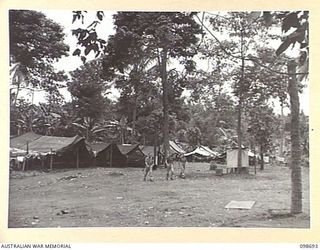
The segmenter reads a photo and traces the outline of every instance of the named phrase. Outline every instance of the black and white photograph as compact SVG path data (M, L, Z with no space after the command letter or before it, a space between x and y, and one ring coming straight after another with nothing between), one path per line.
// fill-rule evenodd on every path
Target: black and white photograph
M133 11L41 9L9 9L8 14L9 49L10 141L8 170L8 228L101 228L130 227L260 228L299 228L310 229L309 138L309 10L221 11Z

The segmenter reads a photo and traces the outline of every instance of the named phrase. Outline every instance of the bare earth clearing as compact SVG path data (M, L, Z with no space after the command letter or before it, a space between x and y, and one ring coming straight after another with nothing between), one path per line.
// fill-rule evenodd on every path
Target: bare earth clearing
M44 173L34 171L24 172L12 172L10 176L9 210L8 227L117 227L134 226L143 227L147 226L160 227L273 227L310 228L309 186L309 172L308 168L303 168L303 213L296 216L287 215L290 207L290 169L284 167L267 165L264 171L257 170L257 174L243 175L239 176L233 175L215 176L214 171L209 171L209 164L201 163L188 163L186 169L186 179L165 180L165 169L159 169L153 172L155 182L143 182L143 173L141 169L99 168L93 168L60 170ZM232 200L252 200L256 202L251 210L244 210L224 209L225 205Z

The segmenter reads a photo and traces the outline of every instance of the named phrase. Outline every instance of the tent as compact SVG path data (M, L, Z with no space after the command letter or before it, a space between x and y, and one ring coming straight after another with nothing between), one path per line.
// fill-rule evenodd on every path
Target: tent
M170 155L179 154L184 154L186 153L185 150L182 149L178 144L173 141L170 140L169 143L170 148L169 149L169 157ZM164 154L164 148L163 143L160 148L161 148L161 153Z
M36 134L32 132L28 132L24 134L10 139L10 148L15 148L25 150L27 150L27 144L41 137L41 135Z
M145 156L141 150L138 143L134 145L132 144L124 144L120 145L117 145L121 153L125 158L126 163L125 166L128 167L144 167L144 162Z
M215 157L219 155L219 153L212 150L207 146L200 145L202 146L199 147L207 151L208 152L209 152L211 157Z
M140 150L142 151L145 156L152 155L153 157L154 153L154 146L140 146Z
M173 141L169 141L170 149L170 151L174 151L174 153L183 154L187 153L179 146Z
M184 154L187 157L192 155L196 155L202 157L210 157L211 155L208 151L201 147L198 147L192 151L188 153Z
M93 158L87 147L86 143L84 138L78 136L72 137L65 137L47 136L43 136L30 132L11 139L10 143L12 155L16 149L27 151L25 156L28 160L26 166L28 169L33 168L48 168L81 167L85 167L90 166Z
M138 144L134 145L128 144L117 145L114 143L90 143L91 148L95 155L95 164L100 167L120 168L125 167L144 167L144 160L145 156L140 149Z
M115 143L90 143L90 146L95 156L95 165L101 167L110 167L108 168L117 167L125 167L126 165L126 159L120 151L118 147Z
M188 161L207 161L211 158L216 156L214 153L214 155L208 151L202 146L199 146L192 151L184 154Z

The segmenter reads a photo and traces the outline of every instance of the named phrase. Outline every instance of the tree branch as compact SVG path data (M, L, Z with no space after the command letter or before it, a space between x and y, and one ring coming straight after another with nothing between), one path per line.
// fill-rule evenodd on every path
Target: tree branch
M309 72L299 73L290 73L276 70L268 67L269 66L264 65L258 61L258 58L255 58L252 56L248 57L244 57L244 60L249 61L251 61L255 63L269 71L277 74L288 75L305 75L309 74ZM234 55L226 49L218 38L213 34L209 28L205 26L203 20L202 20L197 16L199 15L195 15L202 26L216 41L219 45L220 48L228 55L236 59L242 59L242 57L240 56L236 56Z

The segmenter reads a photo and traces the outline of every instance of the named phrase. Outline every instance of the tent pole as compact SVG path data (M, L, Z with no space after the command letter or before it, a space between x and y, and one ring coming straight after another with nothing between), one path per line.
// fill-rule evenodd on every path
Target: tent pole
M44 157L42 155L41 160L41 170L44 170Z
M50 152L50 170L53 170L53 152L51 147Z
M22 164L22 171L25 171L26 170L27 158L25 158Z
M128 167L128 155L126 155L126 167Z
M110 156L110 168L112 168L112 158L113 150L113 146L111 143L111 147L110 145L111 149Z
M77 156L76 163L78 169L79 167L79 146L77 149Z

